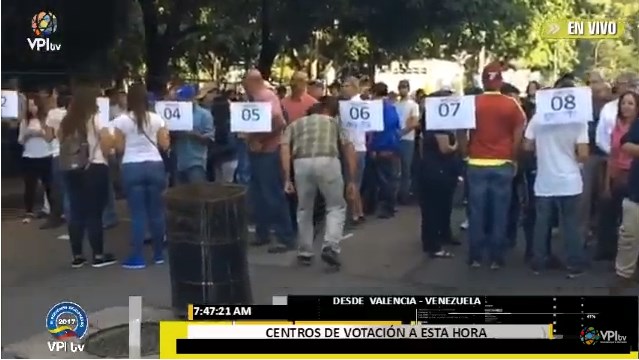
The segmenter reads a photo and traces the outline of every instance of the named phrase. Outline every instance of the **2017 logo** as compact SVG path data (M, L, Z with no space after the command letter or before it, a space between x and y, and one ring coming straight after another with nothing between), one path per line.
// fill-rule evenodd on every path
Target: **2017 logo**
M46 326L49 332L55 339L55 341L48 341L47 344L51 352L82 352L84 349L84 344L76 342L82 339L88 332L88 318L86 313L78 304L71 302L62 302L53 306L46 315Z
M27 38L28 43L31 50L42 52L53 52L61 50L61 44L54 43L49 37L57 31L57 17L51 12L45 11L41 11L34 15L31 21L31 28L36 38Z

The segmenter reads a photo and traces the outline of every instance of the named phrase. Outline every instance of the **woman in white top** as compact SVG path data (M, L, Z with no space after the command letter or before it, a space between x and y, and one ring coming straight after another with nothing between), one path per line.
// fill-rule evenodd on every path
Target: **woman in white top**
M115 147L119 154L123 152L121 172L122 176L122 185L126 196L131 218L132 250L128 259L123 263L123 267L129 269L143 269L146 265L143 252L143 245L147 226L150 231L154 248L153 263L158 264L164 263L163 246L165 231L165 209L162 195L166 187L165 169L160 149L164 150L168 149L170 143L168 130L160 116L148 111L147 92L144 84L134 84L129 89L127 101L128 112L117 117L112 121L112 125L115 129Z
M24 179L24 198L25 214L24 223L29 223L34 216L34 208L39 180L41 182L50 201L51 179L52 149L49 143L45 139L45 122L48 109L44 103L36 104L33 99L29 99L27 117L20 122L18 138L19 143L23 145L23 150L22 159Z
M67 222L71 247L73 258L72 267L77 268L82 267L86 262L83 252L83 239L86 231L93 253L92 266L98 268L114 264L116 261L112 254L104 253L104 236L102 222L102 214L107 202L109 171L104 155L112 149L113 142L108 129L100 124L98 116L97 96L99 91L97 87L81 85L76 85L73 89L73 94L66 115L61 122L56 136L60 144L60 164L69 200L70 210L70 217Z

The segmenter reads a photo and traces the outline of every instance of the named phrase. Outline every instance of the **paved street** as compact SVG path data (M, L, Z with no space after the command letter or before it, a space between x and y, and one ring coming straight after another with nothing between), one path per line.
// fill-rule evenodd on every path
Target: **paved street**
M397 217L391 220L372 219L356 230L343 244L343 257L344 265L340 273L326 273L320 264L307 268L298 268L293 253L280 255L267 254L263 248L251 249L249 259L254 298L256 303L269 303L272 295L297 294L383 294L479 294L530 295L555 294L605 295L608 291L606 287L612 277L611 264L595 263L587 276L571 280L566 279L562 271L534 276L524 267L522 250L517 249L511 254L508 266L497 272L486 269L471 270L464 265L465 245L455 249L456 259L429 260L421 253L418 238L418 209L414 207L401 207ZM101 269L85 268L74 270L69 267L69 241L56 239L65 230L43 231L37 229L37 222L25 225L18 221L4 218L2 224L2 346L8 345L45 330L44 319L49 307L62 300L70 300L78 303L90 313L110 307L127 305L129 295L143 295L145 306L170 307L170 285L167 265L150 267L140 271L126 271L117 266ZM128 225L124 205L121 201L118 206L123 219L118 227L108 232L107 248L121 258L126 255L128 246ZM461 210L455 212L455 230L462 219ZM560 250L561 243L554 246Z

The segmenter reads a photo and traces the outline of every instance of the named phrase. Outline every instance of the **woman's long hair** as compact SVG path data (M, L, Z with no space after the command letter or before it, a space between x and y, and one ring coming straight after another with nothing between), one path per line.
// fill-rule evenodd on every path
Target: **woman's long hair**
M34 103L37 109L36 113L34 114L35 116L43 125L46 120L47 115L50 108L50 104L49 97L39 96L35 96L34 99Z
M620 120L621 118L621 110L622 100L627 96L632 96L634 100L635 104L635 118L633 119L625 119L623 120L636 121L639 116L639 94L638 94L633 91L627 91L625 92L619 96L618 106L617 113Z
M147 103L148 96L146 88L143 83L135 83L130 86L127 96L127 104L128 110L132 112L134 115L138 130L139 133L143 133L144 129L148 122L147 112L148 108L148 101Z
M71 135L77 133L85 137L87 133L87 122L98 112L97 97L99 91L97 87L82 85L78 85L73 88L71 100L66 116L63 119L60 125L60 131L63 138Z

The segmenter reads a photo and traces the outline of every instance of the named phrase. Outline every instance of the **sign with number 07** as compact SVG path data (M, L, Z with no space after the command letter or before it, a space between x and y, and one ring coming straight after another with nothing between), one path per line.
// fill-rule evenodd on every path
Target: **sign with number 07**
M258 132L270 132L272 129L272 106L270 102L233 102L230 107L231 117L231 132L243 132L247 133Z
M444 130L467 129L475 129L475 96L449 96L447 97L430 97L425 99L425 120L426 130Z
M383 118L383 104L382 100L369 100L365 101L361 100L353 100L351 101L340 101L340 116L343 126L347 129L356 129L362 131L383 131L384 127Z
M18 92L11 90L1 90L1 118L18 118L19 107Z
M167 125L167 128L171 131L193 131L193 105L191 102L177 101L158 101L155 105L156 113L164 120Z
M536 94L536 111L540 124L548 125L552 125L576 123L586 123L593 120L592 92L590 87L574 87L572 88L562 88L539 90Z

